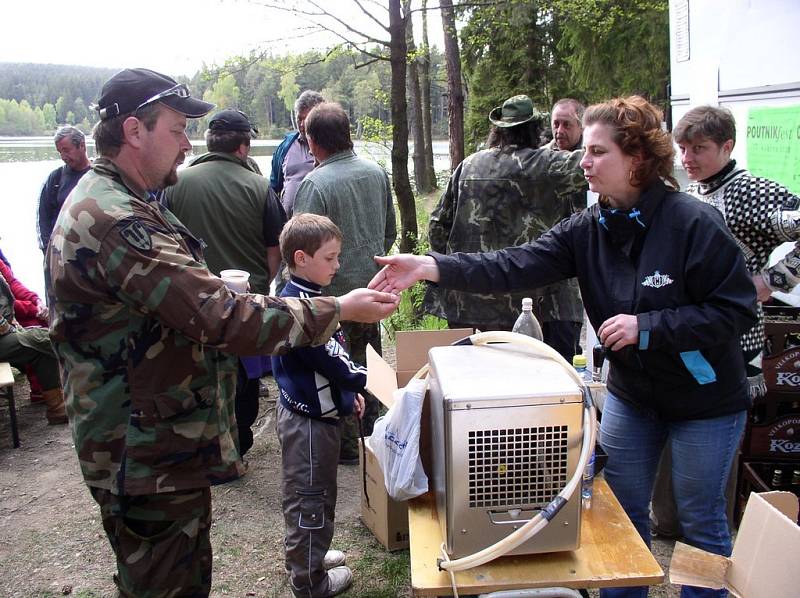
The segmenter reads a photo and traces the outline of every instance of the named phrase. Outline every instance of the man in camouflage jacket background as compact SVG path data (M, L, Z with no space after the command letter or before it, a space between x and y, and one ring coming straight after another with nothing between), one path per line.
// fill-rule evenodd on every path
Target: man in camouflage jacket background
M228 482L245 473L235 443L234 393L237 354L276 353L299 346L324 344L342 319L375 322L393 310L395 297L361 289L337 299L283 300L252 294L234 294L204 266L199 243L177 219L154 200L154 192L176 183L176 169L192 146L185 134L186 119L204 115L214 106L190 96L187 87L148 69L125 69L104 83L97 108L101 120L93 131L99 158L67 200L56 223L48 254L52 296L51 338L63 371L67 409L83 476L100 508L103 525L117 559L116 583L122 596L207 596L211 586L211 485Z
M489 147L466 158L455 170L430 220L429 235L431 250L441 253L491 251L535 240L562 219L585 207L587 184L579 164L583 154L579 151L569 153L538 147L544 115L536 111L528 97L521 95L509 99L490 113L489 118L493 125L488 142ZM583 307L576 279L571 279L542 288L512 293L476 294L442 289L429 284L424 303L425 311L448 320L450 327L473 327L483 330L510 330L521 310L522 297L533 297L535 315L541 323L545 341L570 361L578 349L583 315ZM573 205L581 194L583 199L582 205Z

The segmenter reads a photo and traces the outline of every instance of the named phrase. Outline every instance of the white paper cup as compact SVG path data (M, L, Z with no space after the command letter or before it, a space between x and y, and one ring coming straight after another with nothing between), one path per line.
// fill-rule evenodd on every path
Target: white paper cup
M233 269L227 269L220 272L220 277L230 290L239 293L246 293L248 289L249 272L243 270Z

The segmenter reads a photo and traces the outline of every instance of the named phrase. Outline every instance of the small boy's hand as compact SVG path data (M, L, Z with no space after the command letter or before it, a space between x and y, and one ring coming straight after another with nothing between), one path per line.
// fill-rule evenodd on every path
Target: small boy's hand
M363 396L359 394L357 394L354 401L354 412L358 419L362 419L364 414L365 400Z

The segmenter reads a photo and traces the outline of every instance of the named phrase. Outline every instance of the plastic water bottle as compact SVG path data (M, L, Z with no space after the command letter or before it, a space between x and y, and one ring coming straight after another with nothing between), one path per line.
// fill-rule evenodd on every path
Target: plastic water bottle
M581 354L575 354L572 359L572 364L575 369L578 373L582 380L587 381L591 381L587 374L587 359L585 355Z
M522 311L516 321L512 329L513 332L521 334L535 338L539 340L543 339L542 331L538 321L532 312L532 298L523 298L522 303Z
M594 467L595 461L595 452L593 450L583 472L581 491L581 498L582 506L585 510L591 508L593 492ZM583 379L587 381L587 360L585 355L579 354L573 356L573 366Z

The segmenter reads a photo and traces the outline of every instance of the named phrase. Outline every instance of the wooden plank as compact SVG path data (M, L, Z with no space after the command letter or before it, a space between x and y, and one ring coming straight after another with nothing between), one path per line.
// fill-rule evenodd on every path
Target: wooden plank
M7 362L0 362L0 387L3 387L11 385L13 386L14 382L14 378L12 372L11 365Z
M577 551L521 556L503 557L480 567L454 574L460 593L474 594L503 590L555 587L586 588L610 587L660 584L664 578L663 572L627 517L603 478L596 478L592 508L584 513L581 532L581 547ZM414 596L451 596L452 591L449 573L438 570L437 564L442 538L433 496L429 493L409 502L410 547L412 588Z

